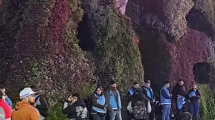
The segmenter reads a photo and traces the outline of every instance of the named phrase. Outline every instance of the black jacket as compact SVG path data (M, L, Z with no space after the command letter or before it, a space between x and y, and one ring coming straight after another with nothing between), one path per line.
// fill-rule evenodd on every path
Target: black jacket
M195 95L196 94L195 98L194 96L188 99L192 102L195 102L200 100L201 98L201 94L197 88ZM195 89L191 89L189 92L189 95L193 90Z
M182 95L180 96L186 97L186 94L184 86L182 86L178 84L173 88L173 91L172 92L174 100L177 101L177 95Z
M62 109L62 113L67 114L69 119L75 118L75 120L84 120L82 119L76 115L79 114L83 114L81 113L85 111L83 110L87 108L86 107L85 103L81 100L77 100L76 102L71 105L68 106L69 102L65 102L64 105L67 104L67 106L64 106L63 111ZM88 113L86 116L88 117ZM87 118L85 119L87 120Z

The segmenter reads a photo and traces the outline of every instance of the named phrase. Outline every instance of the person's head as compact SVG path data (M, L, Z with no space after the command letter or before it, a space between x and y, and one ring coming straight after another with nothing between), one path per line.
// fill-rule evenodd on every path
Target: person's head
M169 81L165 81L164 85L168 88L170 87L170 85Z
M0 89L4 95L6 95L5 90L6 92L5 87L6 86L1 85L0 84Z
M133 87L135 88L139 88L139 83L135 82L133 82Z
M146 80L145 83L145 84L148 88L149 86L150 88L151 82L150 80Z
M98 86L96 89L95 93L99 95L101 95L103 91L103 90L102 86Z
M0 99L5 99L6 97L7 96L3 94L1 90L0 93Z
M181 79L179 79L179 82L178 82L180 86L183 86L184 85L184 81Z
M75 93L71 96L73 97L72 101L73 103L77 101L77 100L81 100L81 95L79 93Z
M36 92L34 92L30 87L26 87L28 88L25 88L21 91L19 95L21 100L27 102L28 102L32 105L34 105L35 101L35 97L34 96Z
M197 89L198 87L196 83L193 83L192 87L193 89Z
M114 90L118 89L117 88L116 82L115 81L111 81L110 83L110 87Z

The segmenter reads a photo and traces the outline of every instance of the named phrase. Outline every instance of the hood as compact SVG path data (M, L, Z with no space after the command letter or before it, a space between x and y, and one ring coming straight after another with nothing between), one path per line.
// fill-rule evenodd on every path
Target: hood
M15 107L15 110L19 110L26 106L31 106L30 103L22 101L19 102L18 101Z
M138 101L141 101L145 99L145 95L143 94L136 94L135 97Z
M86 107L85 103L83 102L85 101L83 101L79 99L80 100L77 100L74 104L78 105L79 106Z

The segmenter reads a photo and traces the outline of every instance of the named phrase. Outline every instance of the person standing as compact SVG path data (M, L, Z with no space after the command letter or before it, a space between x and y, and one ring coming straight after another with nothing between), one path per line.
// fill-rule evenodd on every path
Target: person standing
M183 97L185 98L186 94L184 85L184 81L181 79L179 79L179 81L173 89L172 93L173 95L174 100L176 104L177 109L176 114L176 120L181 120L181 115L183 108L183 104L182 106L178 106L177 102L178 104L178 99L182 99L180 98Z
M148 120L148 116L151 111L151 107L150 102L145 96L143 93L143 92L142 88L139 88L135 90L134 94L131 98L129 103L127 107L127 109L130 113L132 116L132 120Z
M193 87L189 92L190 107L190 109L192 116L193 120L198 120L199 113L199 109L200 105L201 94L198 89L197 86L196 82L195 84L194 82Z
M21 100L22 101L17 102L15 108L12 112L11 117L12 120L41 120L40 117L39 112L32 106L35 105L35 98L34 96L35 92L33 92L31 88L27 87L28 88L25 88L21 91L19 95Z
M38 91L36 87L37 86L32 85L31 88L34 92L37 92L35 95L34 94L36 105L36 107L35 108L39 111L41 120L44 120L45 118L45 117L49 116L49 110L50 112L49 108L50 110L49 106L50 107L48 99L44 96L46 95L40 94L38 92L36 91Z
M155 112L155 97L153 91L151 87L151 81L150 80L146 80L145 83L144 87L143 85L142 87L144 95L150 100L151 108L151 113L149 113L149 120L154 120Z
M65 114L69 115L68 116L68 119L71 120L88 120L88 111L86 106L84 102L81 98L80 94L76 93L72 95L68 98L68 100L64 102L62 113Z
M161 104L163 109L162 116L162 120L170 120L170 115L171 103L171 99L172 95L170 93L168 87L169 89L170 84L167 80L164 85L160 91L160 96Z
M107 108L110 119L111 120L115 120L116 117L116 120L122 120L121 113L121 108L122 110L121 104L121 100L119 91L117 90L117 86L115 81L111 81L110 84L110 89L105 92L105 97L107 101Z
M92 96L91 98L92 102L92 110L91 115L92 113L93 120L105 120L106 113L107 101L105 100L105 96L103 94L103 90L101 86L98 86L96 89L96 90Z
M135 90L138 88L139 88L139 83L135 82L133 82L133 84L131 88L129 88L128 93L128 97L132 96L133 95Z
M1 85L0 85L0 89L5 97L6 97L5 100L11 107L11 109L13 105L11 100L10 99L6 94L6 91L5 86Z
M6 96L4 95L3 95L2 91L0 91L0 107L2 107L4 111L5 115L5 119L4 117L5 120L10 120L11 119L11 115L12 109L9 105L9 104L5 102L5 100Z

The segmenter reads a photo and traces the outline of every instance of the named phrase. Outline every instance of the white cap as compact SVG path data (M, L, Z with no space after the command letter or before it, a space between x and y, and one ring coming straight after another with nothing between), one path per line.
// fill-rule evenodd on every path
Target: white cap
M36 93L37 92L33 92L33 91L30 87L26 87L28 88L25 88L21 91L19 95L20 96L20 100L21 99L28 96Z

